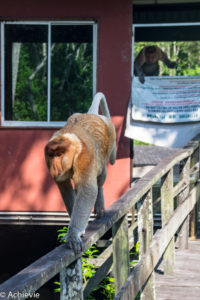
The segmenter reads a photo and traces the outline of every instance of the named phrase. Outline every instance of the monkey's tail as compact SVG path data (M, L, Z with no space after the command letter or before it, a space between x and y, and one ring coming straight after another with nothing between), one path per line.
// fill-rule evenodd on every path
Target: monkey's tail
M94 96L93 101L91 106L89 109L88 113L90 114L94 114L98 115L99 113L99 106L101 109L101 111L103 115L110 119L111 119L109 110L108 108L106 99L103 93L99 92ZM116 159L116 139L114 142L113 149L110 155L110 163L113 165Z
M99 112L99 107L101 108L102 114L110 119L111 119L110 117L110 113L108 108L106 99L103 93L99 92L94 96L92 104L88 111L89 114L97 114L98 116Z

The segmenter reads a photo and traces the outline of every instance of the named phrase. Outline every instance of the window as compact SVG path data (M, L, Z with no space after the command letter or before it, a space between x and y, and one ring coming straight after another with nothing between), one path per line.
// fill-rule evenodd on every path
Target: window
M75 112L86 112L89 107L96 88L96 57L97 25L93 22L6 22L2 24L1 30L2 72L1 76L2 86L2 125L9 126L61 126L65 123L68 116Z

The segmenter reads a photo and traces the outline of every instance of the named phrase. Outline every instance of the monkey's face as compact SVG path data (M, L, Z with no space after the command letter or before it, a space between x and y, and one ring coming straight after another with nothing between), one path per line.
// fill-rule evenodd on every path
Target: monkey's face
M45 157L47 165L48 168L51 176L55 181L63 181L70 177L72 172L72 166L74 154L74 148L73 146L68 139L65 139L61 137L55 137L54 139L47 143L46 147L45 148Z
M147 56L147 63L152 64L156 62L157 61L157 57L156 53L148 53Z

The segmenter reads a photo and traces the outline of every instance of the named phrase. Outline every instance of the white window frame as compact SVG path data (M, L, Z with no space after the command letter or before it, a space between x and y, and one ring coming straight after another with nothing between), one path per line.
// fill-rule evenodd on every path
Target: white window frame
M51 79L50 81L51 75L50 57L51 35L51 25L57 26L62 25L93 25L93 96L95 95L96 91L97 55L97 24L93 21L40 21L42 22L33 21L29 22L25 21L24 22L20 21L9 21L7 22L2 22L1 25L1 126L10 127L59 127L63 126L66 122L50 121L50 91ZM18 25L47 25L48 27L48 73L47 77L48 82L47 93L47 121L13 121L5 120L5 74L4 76L5 68L5 24ZM91 100L92 102L92 97Z

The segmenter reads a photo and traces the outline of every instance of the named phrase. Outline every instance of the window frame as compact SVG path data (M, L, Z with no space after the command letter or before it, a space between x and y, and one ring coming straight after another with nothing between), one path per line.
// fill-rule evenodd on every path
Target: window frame
M96 92L97 68L97 34L98 26L95 21L6 21L1 23L1 126L8 127L59 127L63 126L66 122L60 121L50 121L50 99L51 79L50 81L51 75L51 61L50 59L51 53L50 49L51 45L51 26L68 25L92 25L93 33L93 68L92 72L93 82L93 97ZM48 25L48 70L47 81L48 79L47 86L47 121L19 121L5 120L5 60L5 25L16 25Z

